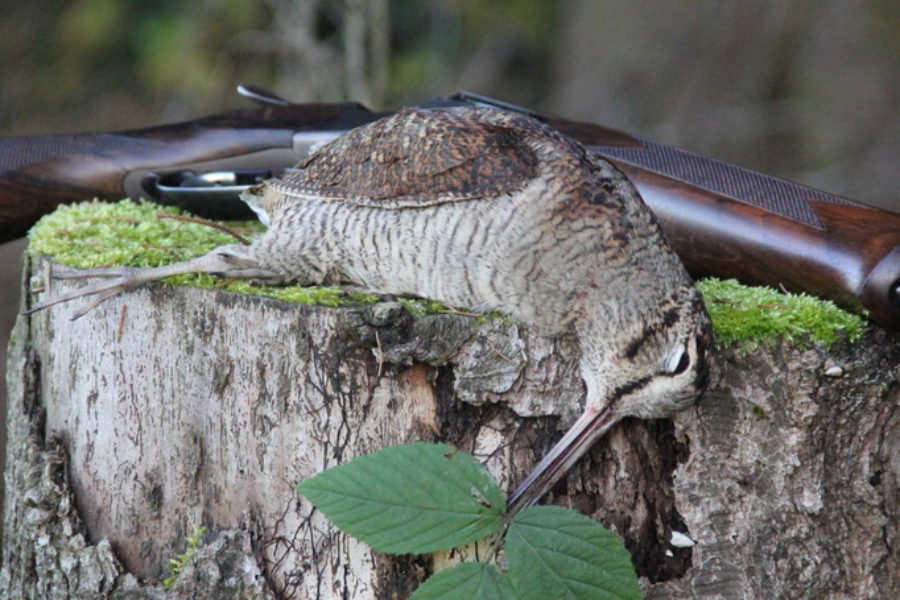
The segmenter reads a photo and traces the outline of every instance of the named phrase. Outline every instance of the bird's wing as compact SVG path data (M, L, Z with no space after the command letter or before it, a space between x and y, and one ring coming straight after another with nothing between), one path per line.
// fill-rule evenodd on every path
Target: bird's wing
M498 197L521 189L537 174L537 158L524 139L527 128L517 128L515 116L501 115L491 109L412 109L400 112L371 124L351 131L323 147L280 179L270 181L267 185L285 196L284 201L309 199L340 201L365 206L384 208L419 207L451 202Z

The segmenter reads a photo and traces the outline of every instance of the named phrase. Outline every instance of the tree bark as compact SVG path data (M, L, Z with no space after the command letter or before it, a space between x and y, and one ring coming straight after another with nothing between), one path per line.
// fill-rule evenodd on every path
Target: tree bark
M18 320L10 350L7 492L0 593L10 598L222 598L404 598L436 568L459 559L463 552L421 557L381 555L335 530L292 487L320 470L385 446L417 440L449 442L478 456L506 487L520 480L581 410L583 398L574 339L547 340L509 323L450 314L416 316L391 301L360 309L312 307L225 292L154 285L120 296L73 323L65 305ZM753 351L722 349L713 387L696 406L671 420L623 422L597 444L554 491L553 500L596 517L625 538L648 598L900 598L899 494L900 426L897 338L873 327L863 341L826 350L777 341ZM209 531L170 591L159 585L169 559L185 550L185 539L202 525ZM71 284L54 284L54 294Z

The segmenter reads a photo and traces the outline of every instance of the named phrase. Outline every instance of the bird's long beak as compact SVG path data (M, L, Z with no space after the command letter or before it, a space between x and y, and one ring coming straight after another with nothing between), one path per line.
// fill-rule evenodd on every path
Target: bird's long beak
M589 407L553 448L509 497L507 513L511 515L537 502L575 463L586 451L620 419L612 408L605 406L598 410Z

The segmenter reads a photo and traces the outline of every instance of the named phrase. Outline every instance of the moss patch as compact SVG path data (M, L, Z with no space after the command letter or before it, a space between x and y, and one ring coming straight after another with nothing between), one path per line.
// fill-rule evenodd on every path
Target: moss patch
M179 208L128 200L116 203L90 202L60 206L56 211L43 217L29 232L29 253L33 255L48 254L58 263L80 268L115 266L149 267L165 265L199 256L223 245L237 242L234 237L205 225L157 217L159 213L185 215ZM279 287L255 285L243 280L225 281L207 274L189 274L170 277L163 280L167 284L223 289L248 294L272 297L287 301L314 305L335 306L369 304L377 301L377 296L346 291L336 287L303 287L295 285ZM257 221L226 223L243 236L252 238L265 230Z
M853 341L861 338L865 321L860 317L838 308L834 303L804 294L786 294L768 287L743 285L732 279L724 280L709 278L699 282L698 286L704 296L707 308L714 325L717 340L724 345L739 342L752 347L764 340L779 337L806 345L812 340L831 346L843 334Z
M206 253L223 244L236 243L235 239L224 233L200 224L156 217L158 213L183 214L180 210L151 203L126 200L118 203L92 202L62 206L53 213L42 218L30 232L29 252L33 255L49 254L59 263L80 268L111 266L158 266L188 259ZM752 345L779 336L802 343L813 340L830 345L843 334L853 341L861 336L864 320L838 308L833 303L804 295L783 294L770 288L744 286L733 280L706 279L698 284L705 297L719 343L727 344L737 341ZM378 296L348 291L336 287L260 286L244 281L224 282L205 273L166 278L168 284L227 289L241 293L267 296L298 303L331 306L356 306L378 302ZM400 299L409 310L419 315L448 311L445 305L432 300ZM264 228L256 221L228 224L247 238L260 234ZM489 316L503 316L493 312Z
M188 259L205 253L220 245L237 242L234 238L222 232L199 224L156 217L160 213L183 215L183 211L173 207L165 207L151 203L126 200L117 203L89 202L60 206L56 211L43 217L29 232L31 254L49 254L59 263L81 268L108 266L158 266ZM235 224L235 228L243 235L253 235L262 231L262 226L253 222Z

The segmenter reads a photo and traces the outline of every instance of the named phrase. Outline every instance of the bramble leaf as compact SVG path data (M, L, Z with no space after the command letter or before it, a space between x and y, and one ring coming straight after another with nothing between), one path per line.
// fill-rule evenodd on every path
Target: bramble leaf
M428 579L410 596L409 600L520 600L508 578L491 565L475 562L470 562L457 565L439 572Z
M508 575L522 600L553 598L557 600L638 600L642 597L630 555L619 538L600 524L577 512L557 506L537 506L526 509L515 515L507 533L505 550L508 563Z
M376 550L387 553L427 553L467 544L491 534L501 526L506 496L483 466L470 455L445 444L414 443L389 447L327 470L299 484L296 489L319 508L331 522L343 531L358 538Z

